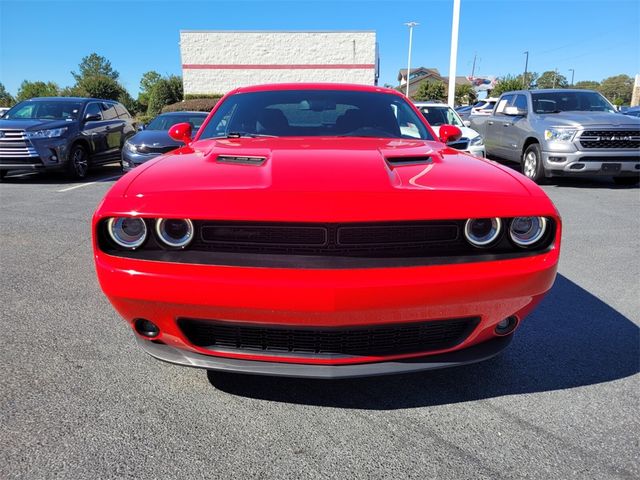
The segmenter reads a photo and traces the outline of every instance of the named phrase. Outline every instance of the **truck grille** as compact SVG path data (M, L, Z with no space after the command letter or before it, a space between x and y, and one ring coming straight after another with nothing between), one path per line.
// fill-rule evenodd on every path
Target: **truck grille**
M582 147L586 149L635 149L640 148L640 130L586 130L581 135L579 139Z
M169 152L180 147L176 145L162 146L157 146L141 145L137 147L137 152L144 154L157 154L157 155Z
M455 149L462 150L467 150L469 146L469 139L465 137L463 137L456 141L448 143L447 146L448 146Z
M26 139L24 130L4 130L0 130L0 159L4 159L8 158L13 159L39 157L37 152L28 139Z
M427 352L451 348L465 340L478 324L480 319L476 317L369 326L335 327L293 327L277 325L241 324L234 322L182 318L177 321L179 327L190 343L199 347L220 351L243 351L249 353L282 353L286 354L318 357L327 356L377 356Z

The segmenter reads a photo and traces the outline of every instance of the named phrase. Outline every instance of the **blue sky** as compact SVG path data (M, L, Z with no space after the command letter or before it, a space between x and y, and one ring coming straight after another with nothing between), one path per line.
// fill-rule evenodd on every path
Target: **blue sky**
M252 30L375 30L380 47L381 67L380 83L396 84L398 68L406 68L408 33L403 23L411 20L421 23L414 31L413 66L437 67L443 75L448 75L452 0L386 1L255 1L101 0L68 1L0 0L0 81L14 95L23 79L53 81L62 86L72 85L71 70L76 70L81 58L94 51L108 58L120 73L122 83L135 96L138 91L140 77L145 71L154 70L164 74L180 72L179 29ZM569 69L575 69L575 80L599 80L618 73L640 74L640 0L502 0L498 1L462 0L457 75L470 75L474 53L478 56L476 75L518 74L524 69L524 50L530 51L529 70L539 72L556 69L570 79Z

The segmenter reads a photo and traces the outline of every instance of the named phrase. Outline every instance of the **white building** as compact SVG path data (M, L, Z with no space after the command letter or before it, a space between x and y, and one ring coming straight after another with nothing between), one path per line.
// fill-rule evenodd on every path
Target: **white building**
M201 31L185 30L180 32L180 43L184 94L222 94L241 86L270 83L303 82L331 82L365 84L372 85L377 84L379 69L378 53L375 31L322 31L304 32L282 31Z

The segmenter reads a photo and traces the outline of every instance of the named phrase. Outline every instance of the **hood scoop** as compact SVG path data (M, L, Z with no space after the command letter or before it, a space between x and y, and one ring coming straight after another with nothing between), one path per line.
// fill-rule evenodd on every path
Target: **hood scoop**
M217 162L222 163L260 166L266 161L266 157L258 156L247 156L225 155L219 155L216 159Z
M420 155L418 156L389 156L385 157L386 161L392 166L424 165L431 164L433 160L430 155Z

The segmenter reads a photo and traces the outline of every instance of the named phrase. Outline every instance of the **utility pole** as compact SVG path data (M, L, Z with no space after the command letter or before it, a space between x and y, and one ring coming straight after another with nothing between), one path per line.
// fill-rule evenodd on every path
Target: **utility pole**
M528 65L529 51L525 51L524 53L526 56L524 73L523 80L523 88L527 90L529 89L530 83L527 79L528 69Z
M572 68L568 70L572 72L571 81L571 87L573 87L574 83L574 78L575 70Z
M450 59L449 74L448 97L448 103L450 107L454 108L455 98L455 91L456 69L457 57L458 35L459 26L460 4L460 0L453 0L453 14L452 25L451 46Z
M477 52L475 52L474 55L472 68L471 77L473 79L475 74L476 60L477 56Z
M554 71L554 75L553 86L554 90L556 88L556 84L558 75L558 70L557 67Z
M408 59L407 69L406 86L406 96L409 97L409 90L410 76L411 68L410 70L411 62L412 41L412 37L413 27L420 25L416 22L408 22L403 25L409 26L409 36Z

